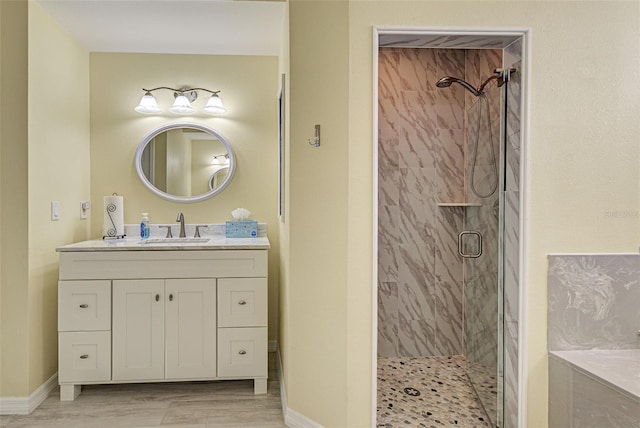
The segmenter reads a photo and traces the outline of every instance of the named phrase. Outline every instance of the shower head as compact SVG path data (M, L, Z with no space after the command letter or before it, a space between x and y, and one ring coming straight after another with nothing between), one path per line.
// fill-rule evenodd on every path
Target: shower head
M440 79L436 82L436 86L439 88L446 88L450 86L453 82L452 77L448 77L448 76Z
M480 96L482 92L475 89L472 85L465 81L461 79L449 76L445 76L436 82L436 86L439 88L445 88L449 87L454 83L458 83L464 87L476 96Z

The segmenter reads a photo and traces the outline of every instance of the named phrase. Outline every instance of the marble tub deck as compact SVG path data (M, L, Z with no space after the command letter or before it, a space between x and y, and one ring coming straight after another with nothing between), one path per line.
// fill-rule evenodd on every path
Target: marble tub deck
M563 351L551 351L549 355L569 364L584 374L593 376L602 383L637 402L640 402L640 349L629 349L625 350L585 350Z
M463 356L440 356L436 357L396 358L378 358L377 427L391 428L396 427L424 427L429 428L458 426L468 428L486 428L490 426L486 416L465 373L465 360Z

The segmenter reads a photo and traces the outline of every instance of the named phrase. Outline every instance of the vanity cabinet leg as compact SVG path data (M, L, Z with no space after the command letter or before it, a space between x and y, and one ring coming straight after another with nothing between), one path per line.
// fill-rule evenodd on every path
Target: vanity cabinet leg
M81 385L71 384L60 384L60 401L73 401L80 394L81 390Z
M254 393L255 395L266 394L267 392L267 378L255 378L254 381Z

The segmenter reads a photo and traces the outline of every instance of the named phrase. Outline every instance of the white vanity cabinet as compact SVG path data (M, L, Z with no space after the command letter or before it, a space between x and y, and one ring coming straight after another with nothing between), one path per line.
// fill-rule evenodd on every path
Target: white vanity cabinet
M104 251L79 249L72 245L60 248L59 314L58 319L59 341L59 379L62 400L74 400L84 384L197 380L254 379L254 393L266 393L267 369L267 249L209 250L205 249L169 250L112 249Z

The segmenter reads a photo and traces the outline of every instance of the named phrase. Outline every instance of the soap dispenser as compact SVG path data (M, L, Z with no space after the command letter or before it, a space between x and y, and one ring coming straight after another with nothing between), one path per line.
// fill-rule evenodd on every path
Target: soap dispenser
M149 238L150 231L149 228L149 224L148 213L142 213L142 219L140 225L140 238L145 239Z

